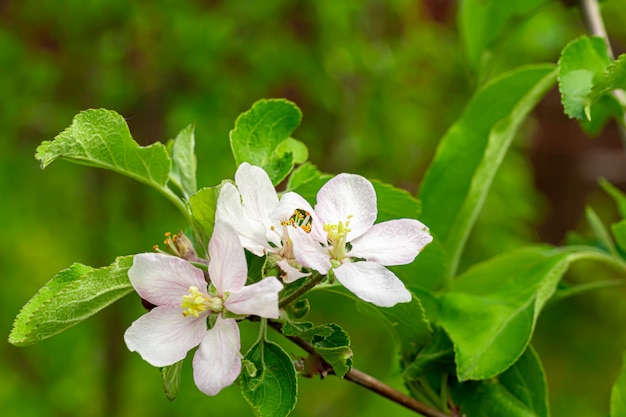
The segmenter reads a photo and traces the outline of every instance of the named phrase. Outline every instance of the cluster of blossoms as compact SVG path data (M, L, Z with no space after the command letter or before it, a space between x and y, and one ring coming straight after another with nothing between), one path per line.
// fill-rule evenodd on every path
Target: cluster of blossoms
M312 272L334 278L361 299L384 308L412 300L412 295L395 275L384 266L409 264L432 239L426 226L414 219L400 219L374 224L377 216L376 193L371 183L360 175L340 174L331 179L318 191L315 209L301 196L293 192L288 192L279 197L267 173L261 168L243 162L235 173L235 184L225 183L221 189L216 209L216 222L209 245L208 284L204 272L183 258L159 253L136 255L129 273L131 283L140 296L155 307L132 324L125 334L125 341L130 351L136 351L153 366L162 367L171 365L183 359L190 350L199 345L193 359L194 379L199 389L208 395L215 395L223 388L233 383L241 372L240 339L236 320L251 315L274 319L280 318L279 295L284 286L277 277L267 277L251 285L245 286L248 274L244 248L257 256L267 256L279 266L283 283L310 278Z

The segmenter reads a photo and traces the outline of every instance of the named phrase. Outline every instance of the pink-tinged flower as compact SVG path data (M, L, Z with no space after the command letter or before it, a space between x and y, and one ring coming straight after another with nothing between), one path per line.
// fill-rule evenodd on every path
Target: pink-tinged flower
M269 277L246 287L247 267L244 251L237 236L229 225L217 222L209 246L211 286L207 285L202 271L181 258L157 253L138 254L134 257L133 264L128 273L131 283L140 296L156 307L135 321L125 332L124 338L129 351L136 351L153 366L162 367L171 365L183 359L189 350L199 345L193 359L194 380L199 389L207 395L215 395L223 388L232 384L238 376L241 370L239 330L235 319L229 317L228 312L237 315L255 315L268 318L279 318L278 295L283 286L275 277ZM207 318L213 324L207 331Z
M235 174L235 185L226 182L221 188L216 209L216 221L222 221L231 225L236 231L240 238L243 247L258 256L271 255L284 273L284 281L288 283L311 274L302 272L293 255L291 241L289 235L289 229L296 227L293 211L282 217L274 216L280 205L277 193L267 173L261 168L244 162L238 168Z
M410 301L412 296L395 274L384 266L401 265L411 263L419 253L432 239L427 227L419 221L412 219L397 219L374 224L377 216L376 193L372 184L362 176L351 174L340 174L327 182L318 192L315 210L309 211L307 202L300 196L294 193L286 193L281 199L283 214L291 212L294 208L305 209L310 215L309 230L296 229L298 233L291 233L294 257L302 265L326 275L332 267L335 276L340 283L360 298L381 307L390 307L397 303Z

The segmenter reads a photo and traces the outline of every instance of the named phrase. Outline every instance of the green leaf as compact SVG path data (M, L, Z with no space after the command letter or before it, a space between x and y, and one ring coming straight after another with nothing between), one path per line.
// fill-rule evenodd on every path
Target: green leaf
M333 323L317 326L309 322L288 323L283 326L282 331L285 336L298 336L309 342L314 348L316 353L320 355L333 369L335 374L341 378L351 369L353 352L350 347L350 339L346 332L339 326Z
M241 373L240 380L242 393L257 415L264 417L283 417L289 415L295 406L297 397L297 384L295 368L289 356L281 347L274 343L266 340L259 340L245 355L244 362L252 364L256 371L252 375L245 371ZM246 369L253 368L249 364Z
M280 143L276 149L276 153L279 155L285 154L289 152L292 154L294 164L301 164L305 162L308 158L308 149L304 143L296 139L292 138L288 138Z
M196 193L197 189L196 175L197 163L197 159L195 153L195 148L194 125L192 124L181 131L173 142L172 147L172 169L170 173L170 179L178 185L187 199Z
M264 99L253 104L252 108L238 117L234 128L230 133L231 148L237 165L246 162L263 168L268 174L275 186L279 183L292 171L296 159L302 159L301 146L293 140L287 141L293 131L300 123L302 115L297 106L292 102L282 99L274 99L268 100Z
M595 81L591 92L590 99L591 102L595 102L600 97L616 89L626 90L626 54L622 54L614 61L610 63L606 69Z
M622 219L626 219L626 195L620 190L616 187L612 185L609 181L604 178L600 178L598 181L601 187L612 197L616 204L620 215Z
M611 228L614 237L618 247L624 253L626 253L626 220L625 219L613 224Z
M161 368L161 372L163 383L164 392L167 398L170 402L175 400L179 392L180 383L182 367L183 361L182 360L174 364L163 368Z
M14 321L12 330L9 336L9 343L18 346L23 346L36 343L59 333L91 316L129 293L133 291L127 275L128 270L132 264L133 256L117 257L113 264L107 267L97 269L77 263L59 273L41 288L22 309Z
M615 246L607 229L595 211L591 207L587 206L585 210L585 214L587 219L593 232L600 243L606 249L613 254L617 256L617 252Z
M440 366L444 367L451 363L454 364L454 348L452 343L446 333L440 328L435 328L432 340L420 350L414 360L409 363L404 370L402 375L405 380L410 381L414 381L424 376L426 372L435 367Z
M216 207L221 188L224 182L220 185L211 187L202 188L189 199L192 215L192 221L194 226L194 230L197 234L196 238L202 247L206 249L214 228Z
M626 416L626 354L623 360L623 366L621 370L617 380L613 386L611 391L610 406L610 417L621 417Z
M546 377L538 356L534 350L529 346L525 352L513 366L496 378L478 382L466 382L455 387L452 391L454 400L460 407L460 414L475 417L491 417L496 416L519 417L550 417Z
M434 236L440 239L447 254L446 271L451 277L455 274L465 243L488 194L493 179L521 123L545 93L554 83L556 74L553 65L543 65L518 69L498 78L481 88L472 99L461 116L444 136L437 150L435 158L425 175L419 194L423 206L421 219L431 230Z
M614 119L620 122L624 111L623 107L615 96L611 95L603 95L593 100L591 107L587 107L584 111L588 112L589 120L579 120L579 124L586 134L593 136L598 135L609 120Z
M556 249L546 246L538 246L525 248L496 257L476 265L467 271L454 282L451 291L441 296L440 303L441 324L454 344L459 381L487 379L499 374L511 366L520 357L527 347L532 336L537 319L545 303L554 293L560 279L573 261L580 259L606 260L606 254L590 247Z
M84 111L75 116L71 125L52 141L44 141L37 149L35 157L41 161L42 168L46 167L57 158L68 160L77 163L112 170L140 181L159 189L164 188L169 176L171 162L166 147L159 142L146 147L139 146L132 138L125 120L118 114L109 110L99 109Z
M611 61L607 50L607 46L603 38L583 36L571 42L563 49L558 64L558 74L559 88L565 113L571 118L582 120L589 120L589 110L584 110L591 105L590 95L594 84L594 80L601 76Z
M510 32L512 27L520 23L541 5L547 2L547 0L462 0L460 4L458 18L462 41L470 64L476 71L480 72L484 66L486 60L496 44L503 39L505 34Z
M295 191L299 193L310 202L314 202L314 200L318 190L332 177L330 174L324 174L317 169L315 165L311 164L310 162L306 162L294 170L291 174L288 181L287 186L287 191Z

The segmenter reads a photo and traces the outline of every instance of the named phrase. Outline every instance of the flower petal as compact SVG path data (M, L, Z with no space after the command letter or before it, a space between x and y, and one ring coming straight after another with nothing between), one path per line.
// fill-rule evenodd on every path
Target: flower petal
M277 262L277 264L280 268L285 274L282 280L286 283L290 283L307 276L309 276L312 274L309 272L302 272L301 270L290 265L288 260L284 258Z
M265 239L265 226L257 221L252 221L244 212L240 193L234 185L230 183L225 183L221 188L217 203L215 216L216 222L220 221L230 224L236 231L240 239L242 246L258 256L263 256L268 246Z
M327 182L319 191L317 195L317 203L314 210L324 223L337 224L341 221L345 224L350 215L350 231L347 236L348 242L364 234L373 225L377 215L377 208L376 195L373 185L365 178L359 175L342 173L336 176Z
M189 286L196 286L200 292L206 293L207 285L202 271L183 259L173 256L156 253L142 253L134 256L132 265L128 272L129 279L134 288L142 298L155 305L160 306L166 305L179 307L183 296L189 293Z
M361 299L381 307L390 307L398 303L411 301L412 297L411 293L407 290L402 282L393 273L383 266L377 263L364 261L354 263L346 262L334 270L335 275L339 282Z
M224 388L232 384L237 378L241 371L240 346L240 334L235 319L224 319L219 315L213 327L207 332L193 358L193 370L194 380L198 388L207 395L215 396Z
M267 173L261 168L245 162L238 167L235 176L235 181L241 195L246 216L256 221L265 222L270 218L270 215L278 205L279 201L276 191Z
M202 340L207 330L206 319L208 313L202 314L197 318L190 316L184 318L181 307L156 307L133 322L124 335L125 343L130 351L137 351L143 359L154 366L161 367L171 365L183 359L189 350L198 345Z
M247 265L244 251L239 239L235 231L229 224L222 222L216 222L214 228L213 234L209 243L209 254L210 258L209 269L209 274L211 281L217 290L218 295L222 296L225 291L235 291L241 289L245 284L247 277Z
M363 258L367 260L385 265L401 265L411 263L423 248L433 240L427 227L419 221L412 219L398 219L376 224L360 237L351 242L352 248L347 256Z
M268 318L279 318L278 293L282 290L283 286L277 278L273 277L267 277L261 281L245 287L240 290L235 292L231 292L225 303L225 308L230 312L241 315L255 315Z
M310 235L299 229L293 229L295 230L290 230L289 235L292 242L294 257L299 264L305 267L316 270L322 274L326 274L331 267L330 259L330 255L328 251L321 243L317 241Z

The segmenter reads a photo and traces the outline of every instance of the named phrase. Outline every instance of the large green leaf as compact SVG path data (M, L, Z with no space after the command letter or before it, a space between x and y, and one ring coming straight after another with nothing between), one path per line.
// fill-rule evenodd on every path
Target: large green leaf
M129 293L133 290L127 275L128 270L132 264L133 256L117 257L113 264L107 267L97 269L77 263L60 272L40 289L22 309L16 318L9 336L9 342L15 345L20 346L32 344L53 336L86 319Z
M234 129L230 133L231 148L237 165L246 162L263 168L275 185L281 182L294 167L295 160L302 161L306 156L303 144L291 138L291 134L300 123L302 115L297 106L292 102L282 99L266 99L255 102L250 110L240 115L236 120Z
M481 71L490 52L498 41L502 40L514 24L522 21L524 17L529 16L540 6L549 0L462 0L459 7L458 20L462 41L470 64L476 71Z
M565 113L571 118L582 120L590 119L589 107L591 102L590 96L594 85L594 80L601 76L611 61L604 38L583 36L571 42L563 49L558 64L558 74L559 88Z
M455 387L452 392L455 401L460 407L460 414L475 417L492 417L496 416L517 417L550 417L546 378L538 356L534 350L529 346L525 352L513 366L496 378L478 382L466 382Z
M427 172L422 183L419 196L422 201L422 220L442 243L447 254L447 274L454 275L467 238L484 203L494 177L521 123L549 88L554 84L556 75L554 66L542 65L517 69L491 82L479 90L469 103L462 115L448 131L440 143L434 160Z
M288 354L278 345L266 340L260 340L247 352L244 358L246 365L241 374L240 379L242 393L254 410L256 414L262 417L283 417L289 415L295 406L297 397L297 380L294 366Z
M170 172L171 161L166 148L162 143L156 143L146 147L141 147L133 140L125 120L118 114L113 111L102 109L92 109L80 113L74 117L72 124L52 141L45 141L37 148L36 158L41 161L42 168L47 167L50 163L59 158L86 165L112 170L158 188L164 188Z
M451 291L440 297L440 322L454 343L458 377L460 381L487 379L499 374L511 366L525 351L532 336L538 316L546 302L554 293L560 279L573 261L584 258L602 260L607 259L607 254L591 247L556 249L544 245L522 249L496 257L476 265L463 274L453 284Z
M621 417L626 416L626 354L624 357L623 366L617 380L612 388L610 402L610 417Z

